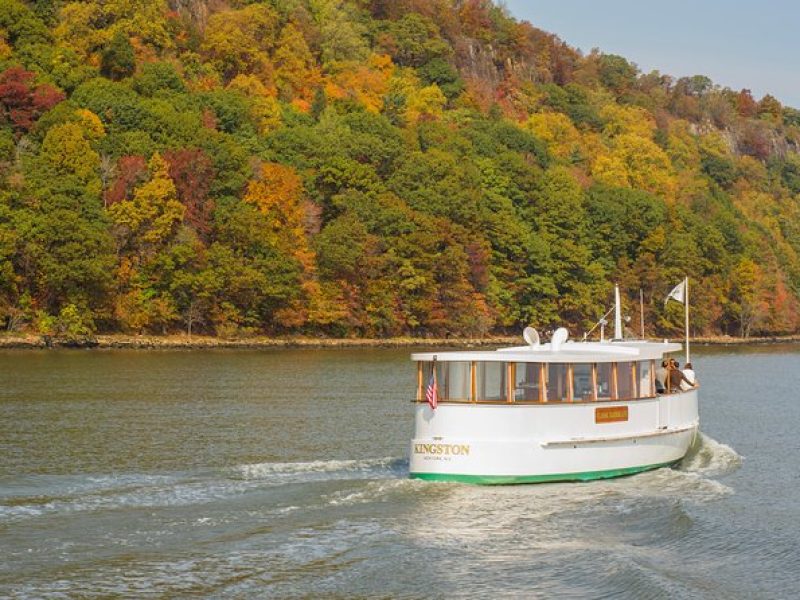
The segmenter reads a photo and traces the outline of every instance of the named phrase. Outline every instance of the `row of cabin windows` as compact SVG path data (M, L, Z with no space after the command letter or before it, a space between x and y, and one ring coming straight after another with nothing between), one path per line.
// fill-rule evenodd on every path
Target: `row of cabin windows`
M442 401L531 402L574 402L655 397L654 374L654 361L582 364L551 363L461 362L435 362L438 397ZM425 400L425 391L432 374L434 362L419 362L418 367L418 400Z

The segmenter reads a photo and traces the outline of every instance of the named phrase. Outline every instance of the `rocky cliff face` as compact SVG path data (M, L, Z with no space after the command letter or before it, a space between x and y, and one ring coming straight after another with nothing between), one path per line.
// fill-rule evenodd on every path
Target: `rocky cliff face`
M168 4L171 9L186 18L202 31L205 27L209 17L213 13L230 7L225 0L168 0Z
M462 37L456 44L456 66L464 79L477 79L485 82L493 88L497 87L502 79L501 71L497 63L497 54L491 45L482 43L477 40Z

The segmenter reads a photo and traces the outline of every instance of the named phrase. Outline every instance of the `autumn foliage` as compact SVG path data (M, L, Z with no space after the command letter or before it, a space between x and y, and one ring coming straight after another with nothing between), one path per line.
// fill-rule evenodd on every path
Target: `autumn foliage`
M50 85L46 84L35 85L36 74L17 66L9 68L0 73L0 123L9 124L16 135L20 135L29 131L35 121L45 112L53 107L64 99L64 94Z
M772 97L720 87L702 74L678 79L658 72L645 73L623 57L596 51L583 54L554 35L511 17L505 8L488 0L325 0L167 3L162 0L49 3L8 0L0 4L0 327L52 333L197 331L224 336L299 333L346 336L475 335L568 325L578 334L605 313L615 281L624 287L626 312L633 312L642 287L648 334L663 337L681 333L681 307L662 303L668 290L687 274L691 279L695 333L744 335L796 333L800 325L800 112Z

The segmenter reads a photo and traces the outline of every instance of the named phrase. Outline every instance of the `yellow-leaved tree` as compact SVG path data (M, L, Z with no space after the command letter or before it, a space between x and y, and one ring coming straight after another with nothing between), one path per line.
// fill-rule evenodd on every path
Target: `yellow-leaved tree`
M257 125L260 133L265 134L278 128L281 123L281 115L279 102L275 97L276 92L274 87L268 88L255 75L237 75L226 88L239 91L247 97L250 107L250 114Z
M100 163L99 155L95 152L90 143L81 124L74 122L69 122L49 128L42 144L41 155L55 170L60 175L76 175L92 195L99 195L100 191L99 169Z
M310 103L313 98L314 92L321 82L321 73L301 31L291 22L283 28L273 59L275 67L275 81L281 98L288 101L299 100Z
M310 249L306 235L306 221L305 196L302 181L296 171L291 167L276 163L264 163L261 167L258 179L251 180L245 192L244 201L254 205L264 214L268 216L270 225L276 236L280 249L298 259L307 271L314 268L313 253Z
M157 152L152 157L148 164L150 179L135 189L132 199L119 202L110 206L108 211L117 231L117 235L124 245L136 248L146 254L152 249L165 243L175 232L183 219L185 208L178 199L175 186L168 173L168 164Z
M687 121L681 119L671 122L668 128L667 147L667 152L674 165L679 168L696 171L701 162L698 139L692 130L692 125Z
M335 99L346 99L353 100L364 106L368 112L379 113L383 107L383 99L389 88L389 81L394 71L394 66L390 57L386 55L372 54L366 64L360 63L337 63L336 69L328 79L325 90L328 97Z
M650 140L656 129L656 123L651 113L643 108L635 106L625 106L614 103L604 105L599 114L604 123L603 134L608 140L621 135L629 134L636 135Z
M420 89L407 98L405 117L408 123L416 123L422 120L434 120L441 117L447 101L446 97L436 84L433 84Z
M315 256L308 242L307 229L308 201L305 197L305 193L302 181L296 171L291 167L276 163L264 163L261 167L258 178L250 182L243 197L244 201L253 205L266 216L280 254L293 257L301 264L303 273L301 284L305 297L296 299L287 307L279 310L275 316L277 322L286 327L298 327L309 321L309 309L322 313L331 312L325 305L329 304L321 294L321 287L316 279Z
M106 134L105 128L99 117L93 112L87 109L79 109L75 111L75 116L86 138L92 141L96 141L102 139Z
M615 138L607 151L597 156L592 166L592 176L599 181L611 185L644 190L668 198L673 198L676 186L673 168L669 158L663 150L651 140L636 134L622 134Z
M526 124L534 135L547 143L549 151L558 158L568 160L580 154L582 150L581 135L578 131L569 117L562 113L548 112L546 113L538 113L531 115Z
M134 37L140 45L159 50L171 49L174 45L173 37L163 16L167 8L163 0L106 0L102 2L71 2L63 4L59 12L59 21L54 30L56 40L76 51L79 55L90 58L90 62L99 63L99 58L96 53L102 49L118 34L129 38Z
M277 39L278 16L268 4L252 4L239 10L223 11L210 16L200 50L227 82L239 74L257 74L266 84L272 80L273 69L269 54Z

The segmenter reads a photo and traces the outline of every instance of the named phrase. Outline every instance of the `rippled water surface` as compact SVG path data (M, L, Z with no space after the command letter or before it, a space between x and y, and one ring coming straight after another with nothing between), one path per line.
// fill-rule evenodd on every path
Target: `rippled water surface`
M699 350L694 362L701 380L701 440L680 467L602 482L499 487L479 487L408 480L406 450L411 433L414 371L406 350L359 350L2 352L0 360L0 597L31 598L181 596L256 598L342 597L427 598L483 597L566 598L800 598L800 346L771 347Z

